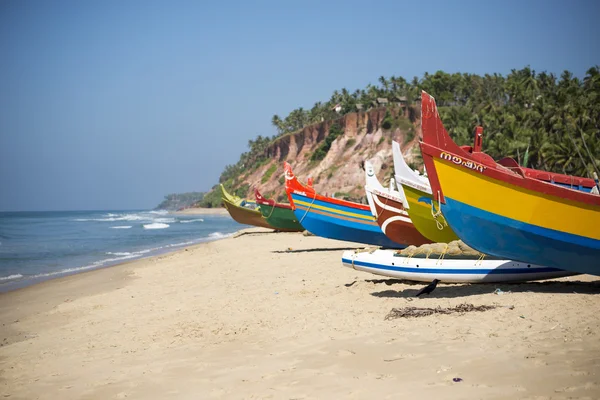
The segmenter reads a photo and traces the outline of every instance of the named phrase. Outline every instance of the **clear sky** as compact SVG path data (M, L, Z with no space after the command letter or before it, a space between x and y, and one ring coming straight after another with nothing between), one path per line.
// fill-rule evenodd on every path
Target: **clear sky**
M344 87L352 91L376 83L379 76L421 77L424 72L506 73L526 66L559 74L566 68L582 78L589 67L600 64L600 2L595 0L443 1L230 1L29 1L5 0L0 2L0 210L152 209L167 193L209 190L226 164L235 163L251 138L276 133L270 122L273 113L283 116L299 106L310 108L317 101L327 101L334 90Z

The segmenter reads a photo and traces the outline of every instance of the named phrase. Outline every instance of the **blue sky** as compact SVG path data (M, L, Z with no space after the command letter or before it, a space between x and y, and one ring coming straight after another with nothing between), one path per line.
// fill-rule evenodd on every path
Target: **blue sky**
M537 71L560 72L566 69L581 77L589 67L600 64L600 3L596 1L384 1L371 4L363 1L248 2L242 1L4 1L0 5L0 210L56 210L153 208L167 193L209 190L226 164L235 163L251 138L276 133L270 123L273 114L284 116L298 106L309 108L317 101L326 101L334 90L363 88L369 83L376 83L379 76L421 77L424 72L506 73L529 65Z

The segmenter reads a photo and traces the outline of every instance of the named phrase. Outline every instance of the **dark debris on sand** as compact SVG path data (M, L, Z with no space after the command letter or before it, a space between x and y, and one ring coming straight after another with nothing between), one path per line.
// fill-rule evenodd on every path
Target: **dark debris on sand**
M477 311L482 312L497 308L499 306L491 305L485 305L475 306L472 304L464 303L455 307L443 308L440 307L432 308L412 307L394 308L386 315L385 320L388 320L400 318L419 317L423 317L435 314L441 314L464 313Z

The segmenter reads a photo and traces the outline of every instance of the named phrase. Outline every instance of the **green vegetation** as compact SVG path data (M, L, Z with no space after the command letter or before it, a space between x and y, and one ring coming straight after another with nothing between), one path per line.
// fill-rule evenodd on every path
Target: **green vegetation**
M480 124L485 128L484 139L484 151L497 159L509 155L519 160L529 145L529 166L550 171L589 176L590 167L597 169L600 165L600 71L597 65L588 70L584 79L579 79L567 70L558 77L551 73L537 73L529 67L513 71L507 76L492 74L478 75L466 73L449 74L442 71L431 74L427 73L420 79L414 77L410 82L401 77L379 78L379 86L369 85L364 89L350 93L345 89L335 92L327 103L318 103L310 110L296 109L282 120L278 117L274 123L280 132L288 132L301 128L300 121L311 123L338 118L339 114L326 113L336 104L341 104L342 114L356 111L356 104L362 104L364 110L378 106L377 98L386 98L390 103L405 106L410 116L416 112L413 107L418 101L421 90L425 90L436 98L442 119L451 136L461 145L472 143L472 132L475 125ZM410 121L405 118L393 119L387 111L383 128L396 126L408 133Z
M394 120L394 126L405 132L410 130L414 130L414 127L410 120L401 115Z
M272 174L276 171L277 167L277 165L276 164L272 164L267 171L266 171L261 179L261 183L265 183L271 178Z
M389 109L387 109L385 114L384 119L381 126L382 126L383 129L387 130L391 129L394 123L394 119L393 119Z
M204 192L189 192L185 193L181 193L169 194L165 196L163 201L154 209L156 210L176 210L188 207L202 200L205 194Z
M413 140L415 136L415 133L414 128L411 127L411 129L407 130L404 137L403 144L406 144Z
M217 208L222 206L221 191L218 184L212 187L212 191L207 193L202 200L198 202L194 205L195 207L212 208Z
M566 70L559 78L544 72L537 74L529 68L514 70L505 78L497 74L481 76L465 74L446 74L441 71L429 77L424 88L436 98L441 118L452 137L460 145L471 144L473 127L478 123L484 127L484 151L497 159L508 155L522 162L520 158L529 146L528 165L537 169L586 176L591 172L591 166L597 169L600 163L600 74L597 66L589 69L585 78L581 81Z
M235 164L226 166L219 179L220 183L226 182L229 179L237 178L248 169L257 167L270 160L266 153L268 146L271 142L270 138L259 135L255 140L249 140L248 143L249 151L241 154L239 161Z
M335 192L334 194L334 198L347 200L351 198L351 194L346 192Z
M344 192L336 192L334 195L335 198L353 202L358 203L365 204L366 202L364 196L360 195L361 196L355 196L350 193ZM362 186L358 186L357 189L359 192L363 191L364 187Z
M348 140L345 145L345 150L347 150L354 146L356 142L357 141L353 138L352 138Z
M232 189L233 193L234 194L239 197L244 198L246 197L248 192L250 188L250 184L246 183L240 186L235 189Z
M412 123L418 116L420 93L423 89L436 98L440 114L447 130L459 145L471 144L473 128L478 124L484 127L484 151L497 159L508 155L522 163L522 157L529 146L528 166L549 171L588 176L591 169L600 167L600 69L594 65L581 80L567 70L558 77L551 73L537 73L528 67L513 71L506 76L495 74L480 75L465 73L449 74L441 71L408 80L402 77L380 77L377 84L350 93L347 89L335 90L328 101L316 103L310 110L301 108L292 111L284 118L274 115L271 122L278 132L272 138L260 136L248 142L249 151L243 153L236 164L226 166L220 177L219 182L230 182L236 189L235 177L241 182L240 176L270 160L269 147L276 138L298 131L308 125L325 121L335 121L347 113L356 112L360 105L364 111L381 106L379 99L388 99L388 109L383 121L384 129L399 129L406 133L405 144L416 135ZM329 134L310 158L315 162L324 159L334 139L344 132L335 122L336 135ZM336 113L334 108L339 103L342 112Z
M331 125L329 131L329 135L324 139L316 150L311 157L311 161L318 161L323 159L327 154L334 140L338 137L343 134L343 130L337 122Z

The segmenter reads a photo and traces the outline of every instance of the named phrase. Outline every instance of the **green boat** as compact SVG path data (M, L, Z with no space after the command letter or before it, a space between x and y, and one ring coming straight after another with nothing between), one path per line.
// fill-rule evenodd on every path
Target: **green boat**
M410 168L404 160L398 143L393 141L393 156L396 182L399 191L403 191L405 196L406 204L406 209L413 224L422 235L435 243L447 243L459 239L455 233L448 225L444 217L436 206L436 202L433 198L431 187L428 178L417 173Z
M303 231L304 229L297 219L290 205L289 204L277 203L273 200L264 198L256 188L255 193L256 202L259 204L262 215L265 220L276 229L280 231L287 231L292 232Z
M222 184L220 186L222 193L222 200L225 207L233 219L240 224L250 225L268 228L272 229L276 229L263 218L258 205L253 201L249 201L242 199L227 192Z

